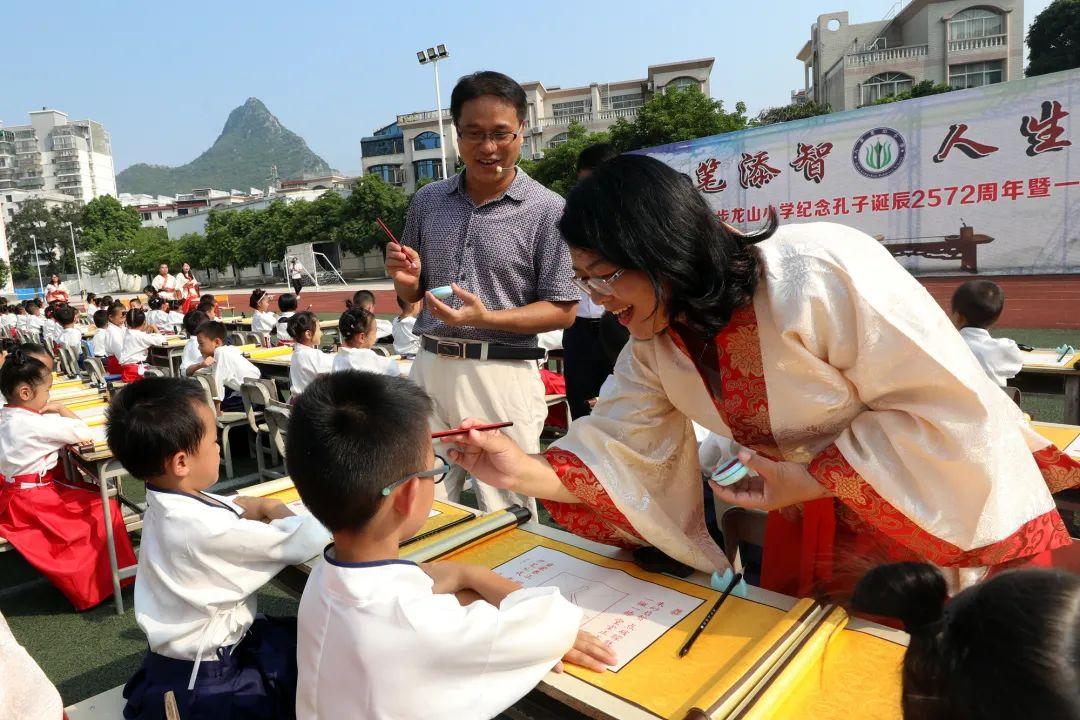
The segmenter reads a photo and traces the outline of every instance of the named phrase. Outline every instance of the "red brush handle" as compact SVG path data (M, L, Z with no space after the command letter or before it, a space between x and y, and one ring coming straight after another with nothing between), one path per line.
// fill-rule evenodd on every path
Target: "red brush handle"
M398 244L402 244L398 240L381 219L382 218L376 218L376 222L392 241Z

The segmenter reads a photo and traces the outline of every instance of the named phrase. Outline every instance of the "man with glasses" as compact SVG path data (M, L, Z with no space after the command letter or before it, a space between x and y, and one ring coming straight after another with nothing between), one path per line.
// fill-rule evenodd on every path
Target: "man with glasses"
M457 427L468 416L515 423L504 432L531 452L539 452L539 437L547 411L537 363L545 354L537 345L537 333L566 328L573 324L579 294L573 283L570 256L557 227L565 201L517 169L527 114L527 98L520 85L502 73L483 71L462 78L452 92L451 111L465 171L420 189L411 202L401 244L388 244L386 266L400 298L412 302L425 300L413 332L421 338L421 349L410 376L434 399L433 429ZM481 510L494 510L517 502L535 511L535 500L480 484L476 491ZM465 474L455 467L444 480L445 494L451 500L459 499ZM440 300L430 290L450 285L454 295Z

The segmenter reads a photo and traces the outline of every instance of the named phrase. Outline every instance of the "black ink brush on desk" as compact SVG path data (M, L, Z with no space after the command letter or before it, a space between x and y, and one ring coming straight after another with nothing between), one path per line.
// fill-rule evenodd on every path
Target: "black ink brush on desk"
M705 629L732 591L742 579L742 573L735 573L731 580L721 595L699 625L680 649L678 655L680 658L685 656L690 650L697 639Z

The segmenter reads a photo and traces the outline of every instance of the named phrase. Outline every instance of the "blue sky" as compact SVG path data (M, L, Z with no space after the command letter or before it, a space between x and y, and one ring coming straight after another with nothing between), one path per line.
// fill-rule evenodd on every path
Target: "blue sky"
M47 4L7 3L2 15L5 75L0 96L0 119L7 125L27 123L26 112L45 105L102 122L111 133L117 171L137 162L183 165L211 145L232 109L254 95L333 166L350 174L360 173L360 138L401 113L435 107L432 69L416 64L415 50L441 42L449 47L452 58L440 64L444 104L457 76L482 68L500 69L521 81L534 80L562 87L645 76L648 64L703 57L716 57L711 91L729 107L742 99L752 112L788 102L790 91L803 83L802 65L794 59L818 13L848 9L852 23L881 19L889 12L893 0L800 0L637 2L626 0L550 1L537 4L458 1L453 3L344 1L181 4L56 0ZM1049 0L1030 0L1025 5L1025 28Z

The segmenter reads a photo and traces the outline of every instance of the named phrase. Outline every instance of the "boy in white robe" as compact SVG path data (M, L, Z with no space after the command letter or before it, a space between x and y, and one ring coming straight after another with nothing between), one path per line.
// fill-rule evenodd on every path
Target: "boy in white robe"
M419 531L433 506L434 486L449 468L433 454L428 421L432 403L419 387L405 379L351 371L319 377L305 391L293 409L287 456L289 471L305 505L335 536L311 574L300 602L297 658L299 666L297 716L300 720L357 717L400 720L419 718L491 718L521 698L562 658L599 671L615 660L610 649L579 629L582 611L562 597L556 587L525 588L482 567L448 562L418 564L398 559L399 543Z
M197 330L197 339L199 350L204 359L212 358L214 398L221 412L236 411L243 409L243 400L241 394L241 387L244 381L262 377L259 370L245 358L239 349L225 344L227 331L223 323L211 321L201 324Z
M224 497L204 492L218 480L219 456L214 415L195 381L151 377L122 389L109 408L108 445L124 467L147 484L147 503L135 589L135 618L151 646L141 668L125 686L125 718L164 718L163 695L172 689L185 720L263 717L291 717L295 699L295 623L257 616L255 593L286 566L315 557L329 537L314 518L294 515L282 502L268 498Z
M209 321L209 316L204 312L197 309L186 314L183 321L183 327L188 340L184 347L179 368L180 377L189 377L199 370L212 365L213 361L212 356L206 359L199 350L197 331L200 326Z
M1005 296L1000 286L990 280L973 280L964 283L957 288L952 297L952 321L986 373L998 386L1004 387L1008 379L1015 377L1023 367L1023 356L1017 344L1012 339L991 337L989 330L999 318L1004 306Z

